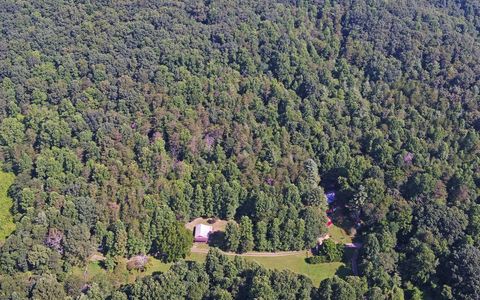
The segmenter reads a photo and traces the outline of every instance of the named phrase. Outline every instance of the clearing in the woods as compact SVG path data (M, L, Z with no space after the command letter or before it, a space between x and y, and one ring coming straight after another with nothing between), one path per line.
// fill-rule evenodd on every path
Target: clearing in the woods
M245 260L255 262L269 269L285 270L289 270L295 273L302 274L310 278L315 286L319 286L320 282L325 279L337 275L342 276L351 274L350 268L343 263L339 262L314 264L309 264L305 263L306 251L301 251L291 255L273 256L242 256ZM144 272L136 271L127 271L126 268L122 270L115 270L111 273L102 268L100 261L93 261L89 263L85 269L75 267L72 275L85 284L91 281L95 278L106 277L122 283L133 282L136 277L141 277L159 272L167 272L172 263L163 263L151 256ZM203 264L208 253L192 253L185 259L188 261L195 261ZM235 255L228 255L228 257L233 259Z
M196 225L200 224L211 225L213 229L213 231L224 231L226 226L228 222L226 220L214 219L200 218L196 218L190 222L185 225L185 227L193 232L194 229Z
M315 286L319 286L320 282L335 275L343 276L352 274L350 267L341 262L310 264L306 263L305 258L309 255L313 255L308 251L263 252L257 252L253 251L242 254L238 254L230 252L222 252L228 257L232 259L236 256L240 256L249 261L255 262L269 269L287 270L304 275L310 278ZM85 269L75 268L71 275L76 277L85 284L96 278L105 276L119 283L134 282L135 278L153 274L160 272L165 272L169 270L171 263L164 263L157 259L149 256L149 261L143 271L134 270L128 271L124 268L115 270L111 273L105 271L101 266L101 261L105 258L101 255L96 255ZM194 243L190 255L184 260L204 263L210 247L207 243ZM194 227L199 224L207 224L212 226L214 231L224 231L227 221L201 218L197 218L185 225L189 229L193 231ZM329 228L329 235L335 242L344 244L352 242L352 237L348 235L344 229L334 225ZM121 265L126 266L126 258L125 260Z
M343 244L352 243L352 241L353 237L347 233L345 229L334 224L328 228L328 233L330 237L334 242Z
M313 264L307 264L305 260L306 256L306 251L300 251L293 255L273 256L241 256L248 261L253 261L269 269L285 270L289 270L295 273L304 275L310 278L315 286L319 286L320 282L325 279L337 275L341 276L348 275L351 273L350 269L344 263L340 262ZM206 257L206 253L191 253L187 260L202 262L204 262ZM227 256L233 258L235 255Z

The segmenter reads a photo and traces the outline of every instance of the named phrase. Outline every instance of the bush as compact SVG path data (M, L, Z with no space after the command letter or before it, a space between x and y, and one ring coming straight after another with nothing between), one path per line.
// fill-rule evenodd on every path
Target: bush
M326 257L317 255L314 256L306 258L306 262L309 264L318 264L326 262Z
M337 262L341 261L344 253L344 245L340 244L337 244L331 240L324 240L318 251L317 255L307 258L306 262L310 264L317 264L327 262Z
M337 244L331 240L325 240L322 244L319 250L319 255L321 256L325 256L329 262L341 261L341 260L343 256L344 249L344 245L340 244Z

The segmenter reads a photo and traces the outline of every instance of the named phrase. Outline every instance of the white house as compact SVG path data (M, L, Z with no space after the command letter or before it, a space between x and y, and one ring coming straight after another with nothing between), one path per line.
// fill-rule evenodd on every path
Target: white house
M195 226L194 235L194 241L197 242L208 242L208 239L211 232L213 232L213 227L209 225L199 224Z

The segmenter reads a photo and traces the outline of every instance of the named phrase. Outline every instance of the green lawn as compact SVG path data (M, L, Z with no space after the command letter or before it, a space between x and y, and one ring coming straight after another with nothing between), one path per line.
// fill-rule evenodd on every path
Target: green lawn
M281 270L288 269L296 273L308 276L312 281L315 286L318 286L322 280L332 277L336 274L339 275L345 275L350 272L345 266L345 264L340 262L316 264L307 264L305 261L305 254L302 253L297 255L274 257L263 257L243 256L248 261L253 261L269 269L276 269ZM207 254L199 253L193 253L186 259L194 261L204 262ZM228 256L232 258L235 256Z
M107 272L100 265L100 263L95 261L96 262L91 262L87 264L86 269L86 274L85 272L85 268L76 267L76 266L72 268L71 273L73 275L79 278L84 278L84 277L89 281L93 279L95 277L99 275L106 274Z
M161 261L152 257L150 257L150 258L145 271L141 273L143 276L147 275L151 275L155 272L165 272L169 270L172 264L173 263L164 263Z
M192 253L185 259L188 261L196 261L202 263L204 263L206 259L207 254L201 253Z
M351 243L352 241L352 237L348 235L348 233L342 228L335 225L332 225L332 226L328 228L328 232L332 240L336 242L337 243L345 244L346 243Z
M150 275L157 272L164 272L168 271L173 263L165 263L160 260L157 259L152 257L149 257L149 261L147 265L146 269L144 272L138 273L142 275L140 276ZM195 261L200 263L204 263L206 258L207 254L199 253L192 253L184 260L189 261Z
M164 272L168 271L173 263L165 263L160 260L157 259L152 257L149 257L149 261L144 272L136 272L138 276L139 275L141 276L152 275L153 273L160 272ZM206 254L194 253L192 253L184 260L189 261L194 261L202 263L204 263L206 258Z
M243 258L249 261L255 262L269 269L276 269L281 270L288 269L296 273L308 276L312 281L315 286L319 286L320 282L325 279L336 275L348 275L350 272L343 263L325 263L313 265L305 263L305 253L296 255L276 257L260 257L244 256ZM82 280L86 279L86 282L92 281L96 277L107 277L110 281L120 283L133 282L135 278L150 275L159 272L165 272L169 270L171 263L164 263L157 259L151 257L145 271L142 272L136 271L119 270L119 272L108 272L100 266L100 262L91 262L87 265L86 274L84 273L85 269L83 268L74 267L71 274ZM188 261L194 261L204 263L207 254L201 253L192 253L185 259ZM233 259L234 256L227 256Z
M7 192L9 188L12 184L15 178L13 174L0 171L0 244L7 237L15 230L15 224L13 218L10 211L13 204L12 199L7 196Z
M272 257L245 257L246 260L250 261L254 261L261 265L269 269L280 269L278 270L288 269L296 273L305 275L309 277L312 281L315 286L319 286L320 282L325 279L334 276L340 268L344 266L344 264L340 262L316 264L306 264L304 255L294 255L296 256Z

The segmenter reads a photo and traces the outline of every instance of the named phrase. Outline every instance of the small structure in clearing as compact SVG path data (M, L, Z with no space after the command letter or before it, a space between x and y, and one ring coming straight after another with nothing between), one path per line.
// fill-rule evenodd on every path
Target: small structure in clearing
M136 255L128 260L127 263L127 269L130 270L134 270L132 269L139 270L144 270L146 265L148 262L148 256L144 255Z
M209 225L202 224L198 224L195 226L194 235L194 241L197 242L208 242L209 236L213 231L213 227Z
M328 204L333 204L333 202L335 202L336 197L336 193L333 191L326 193L325 196Z
M229 221L212 218L203 218L199 217L186 224L185 225L186 228L192 231L194 231L196 225L201 224L210 225L213 227L213 231L225 231L225 228L228 222Z

